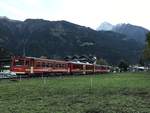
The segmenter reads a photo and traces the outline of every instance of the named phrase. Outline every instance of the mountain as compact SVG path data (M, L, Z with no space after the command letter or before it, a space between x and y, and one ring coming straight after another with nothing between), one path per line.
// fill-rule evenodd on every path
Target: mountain
M104 22L106 23L102 23L98 29L96 30L100 31L102 30L109 31L107 30L112 31L126 35L126 39L133 39L137 41L143 43L141 44L145 44L146 35L149 31L149 30L142 27L129 24L122 24L112 25L108 23Z
M22 55L39 57L42 56L47 56L51 58L62 58L69 55L94 55L98 57L98 58L102 58L106 59L109 63L113 64L117 64L120 60L124 59L128 61L130 62L128 63L137 63L142 52L144 46L132 39L129 39L125 40L125 35L122 35L122 34L109 31L96 31L87 27L82 26L72 23L65 21L49 21L41 19L28 19L24 21L19 21L13 20L6 18L0 18L0 47L4 48L9 51L15 55Z
M112 31L117 32L123 34L125 34L126 35L128 39L136 39L134 40L138 41L142 43L145 43L146 35L149 31L149 30L142 27L129 24L117 24L115 27L114 26Z
M5 49L5 48L0 47L0 59L3 58L9 58L13 55L10 51Z
M113 29L113 25L107 22L103 22L97 29L99 31L111 31Z

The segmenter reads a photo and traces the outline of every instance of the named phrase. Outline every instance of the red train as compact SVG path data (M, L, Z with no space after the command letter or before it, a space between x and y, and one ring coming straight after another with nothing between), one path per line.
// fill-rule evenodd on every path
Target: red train
M77 62L67 61L54 60L48 59L39 58L31 57L12 57L12 62L10 68L11 72L15 72L17 74L35 75L42 74L59 74L57 73L64 74L88 74L101 73L105 73L110 72L110 68L109 66L101 65L92 64L86 63Z

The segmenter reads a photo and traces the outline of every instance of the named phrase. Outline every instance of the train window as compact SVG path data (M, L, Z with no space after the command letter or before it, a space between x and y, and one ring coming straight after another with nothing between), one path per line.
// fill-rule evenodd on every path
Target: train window
M76 69L82 69L83 67L83 65L77 64L73 65L73 68Z
M40 67L41 66L40 62L37 62L36 67Z
M26 66L29 66L29 61L26 60L25 63Z
M42 65L42 67L45 67L45 62L43 62Z
M66 64L64 64L64 65L66 69L68 65Z
M15 61L14 65L17 66L23 66L24 64L24 60L18 59L20 60L15 60Z
M49 65L50 64L46 63L46 67L49 67Z
M55 67L58 68L59 66L59 64L55 64Z
M65 64L62 64L62 68L65 68Z
M47 67L50 67L50 64L48 62Z
M73 68L76 68L74 69L78 68L77 65L73 65Z
M83 68L83 65L78 65L78 68L81 69Z
M58 67L61 68L61 64L58 64Z
M86 69L91 70L89 69L93 69L93 66L89 65L88 66L87 64Z
M53 64L52 63L48 63L49 67L53 67Z
M31 59L30 62L30 66L34 66L34 59Z
M64 64L61 64L61 68L64 68Z
M56 69L57 68L61 68L62 66L62 64L55 64Z
M105 69L104 65L103 67L102 65L101 69Z
M60 64L57 64L57 68L61 67L60 66Z

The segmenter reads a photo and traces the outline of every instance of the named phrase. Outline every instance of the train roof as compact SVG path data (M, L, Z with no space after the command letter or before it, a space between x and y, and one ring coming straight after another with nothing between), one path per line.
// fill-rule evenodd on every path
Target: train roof
M66 62L67 64L67 61L60 60L52 59L43 58L31 57L23 57L25 56L22 57L18 56L14 56L14 58L23 58L30 59L39 60L48 61L61 62Z
M75 61L71 61L68 63L77 64L84 64L89 65L93 65L93 64L86 62L88 63L79 62L81 61L73 62Z
M109 67L111 66L106 65L92 64L88 62L84 63L85 62L75 61L67 61L54 59L41 58L33 57L19 56L14 56L14 58L21 58L32 59L46 61L51 61L56 62L69 63L75 64L88 65L93 65L100 66L104 66L107 67L105 66Z

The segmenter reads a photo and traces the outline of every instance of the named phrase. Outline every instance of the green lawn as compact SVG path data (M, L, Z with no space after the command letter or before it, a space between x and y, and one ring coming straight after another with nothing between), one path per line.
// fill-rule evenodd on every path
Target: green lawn
M38 78L27 79L19 81L0 80L0 113L150 113L150 73L123 73L119 74L109 74L78 76L64 76L60 77Z

